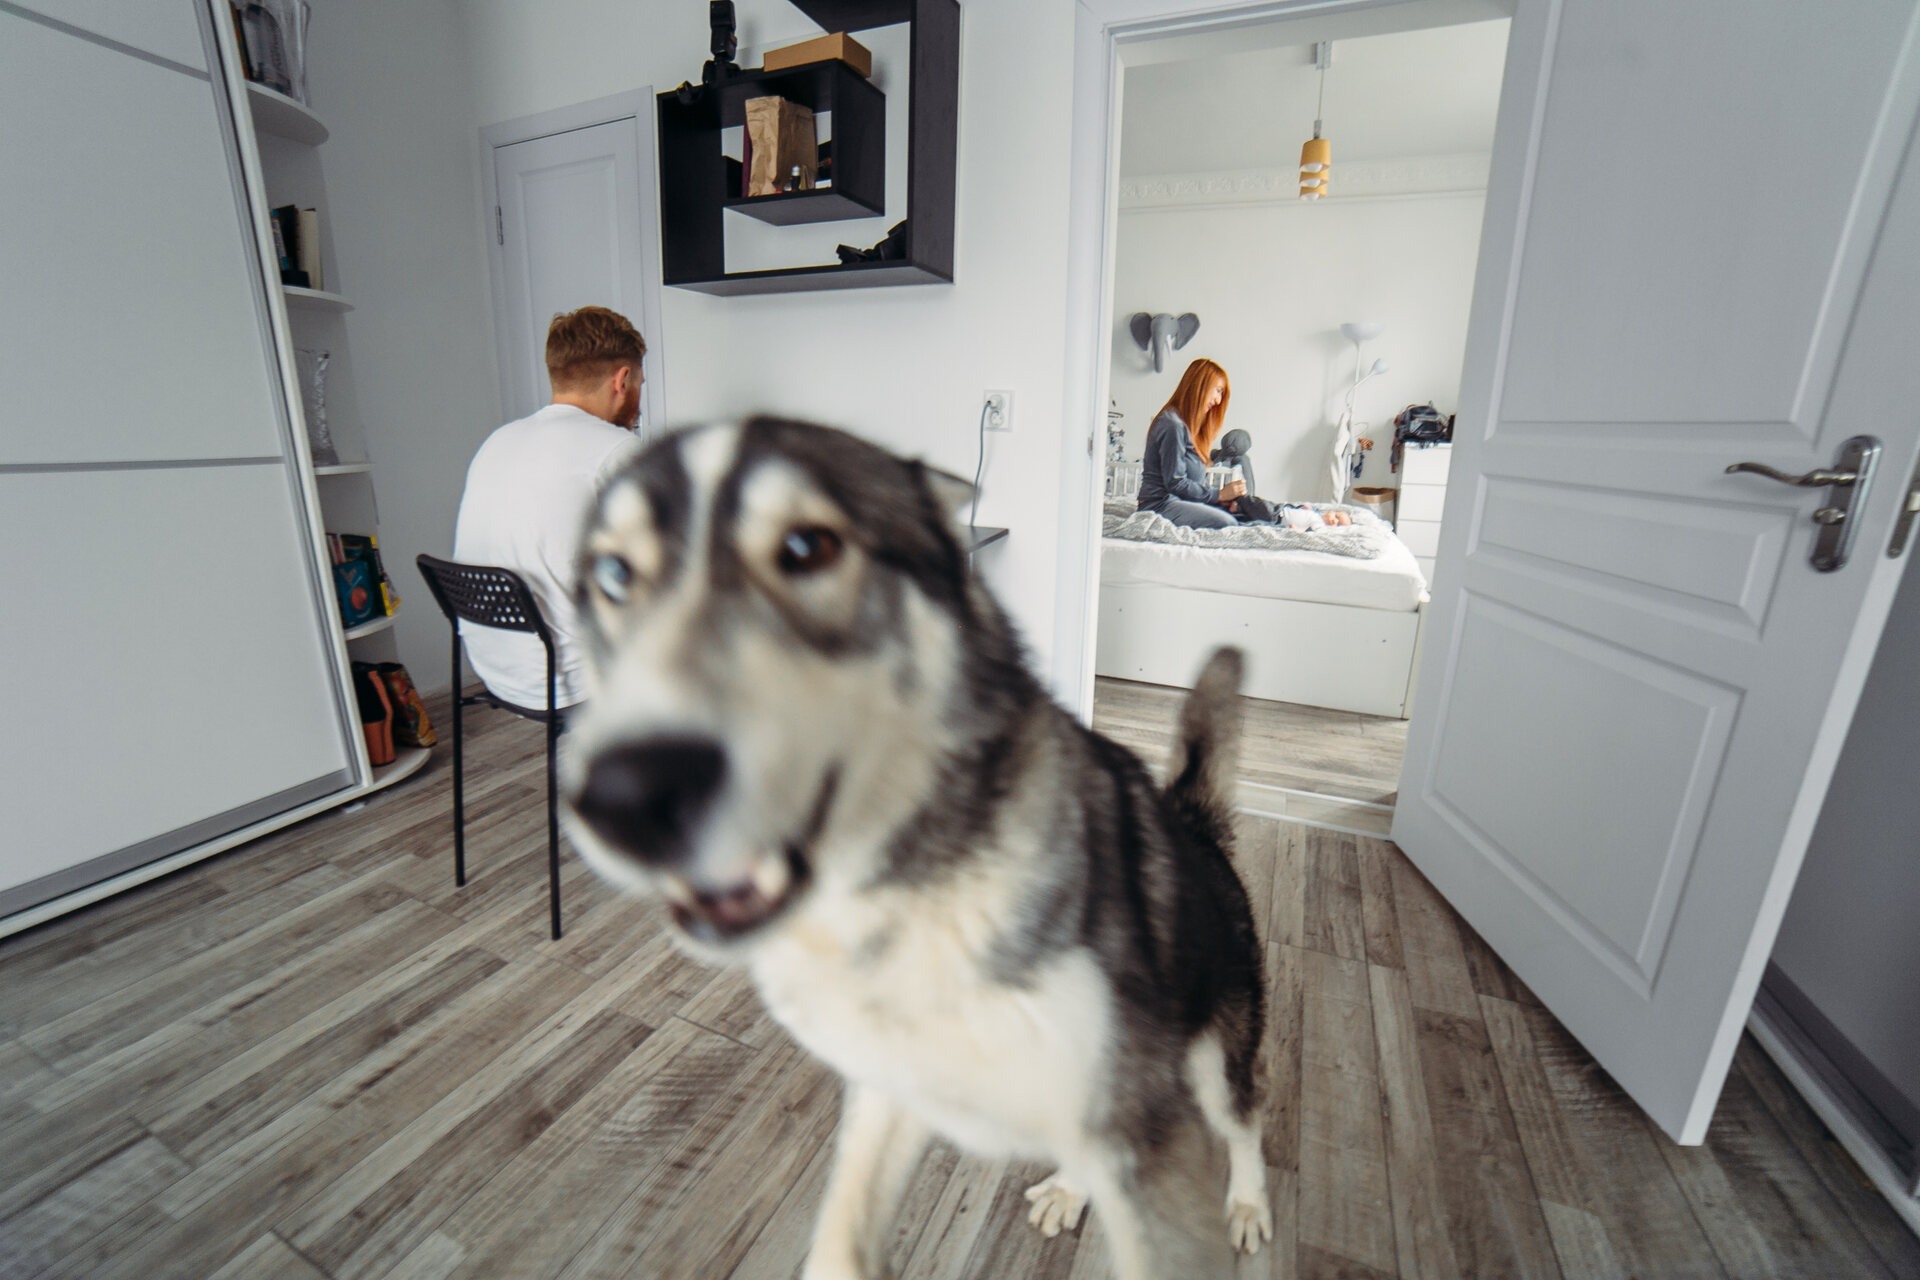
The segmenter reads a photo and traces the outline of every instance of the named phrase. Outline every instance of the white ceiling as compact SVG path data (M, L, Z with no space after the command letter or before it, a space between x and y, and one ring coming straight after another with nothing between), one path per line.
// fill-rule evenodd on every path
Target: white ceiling
M1128 176L1296 166L1301 144L1311 135L1319 79L1306 44L1130 66L1125 70L1121 172ZM1490 152L1509 25L1505 19L1333 41L1333 64L1326 74L1324 133L1332 142L1335 162Z

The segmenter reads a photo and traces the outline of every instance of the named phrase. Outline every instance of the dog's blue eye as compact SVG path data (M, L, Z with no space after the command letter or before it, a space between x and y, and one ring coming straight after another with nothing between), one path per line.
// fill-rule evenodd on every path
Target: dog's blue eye
M802 575L818 572L830 566L838 560L843 547L841 538L830 529L815 527L803 527L789 531L783 539L778 557L779 568L788 575Z
M631 567L622 557L611 553L603 553L595 557L592 566L592 576L597 586L609 599L620 602L625 600L631 579Z

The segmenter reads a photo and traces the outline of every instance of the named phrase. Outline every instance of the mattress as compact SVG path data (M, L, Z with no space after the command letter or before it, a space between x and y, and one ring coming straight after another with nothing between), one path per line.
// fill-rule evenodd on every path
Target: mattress
M1234 595L1344 605L1392 611L1414 611L1428 585L1411 550L1395 536L1380 557L1360 559L1310 551L1203 548L1104 538L1100 539L1102 585L1160 585Z

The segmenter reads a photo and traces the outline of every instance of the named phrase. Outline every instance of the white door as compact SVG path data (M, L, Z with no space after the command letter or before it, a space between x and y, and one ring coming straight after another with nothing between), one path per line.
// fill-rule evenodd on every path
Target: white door
M502 305L499 354L508 417L519 418L550 402L550 391L544 363L545 334L553 315L587 305L607 306L630 318L647 342L642 430L657 427L666 417L656 305L649 297L648 278L657 274L658 248L645 233L653 185L651 147L642 166L640 120L626 119L541 136L492 149L496 185L495 274Z
M1900 564L1886 550L1920 447L1920 169L1911 140L1920 85L1913 0L1824 6L1572 0L1519 9L1499 127L1506 145L1495 156L1433 607L1393 838L1652 1117L1681 1143L1702 1140L1892 597ZM1831 465L1843 440L1864 432L1886 446L1844 569L1818 573L1808 560L1827 489L1793 488L1723 468L1750 459L1796 473Z

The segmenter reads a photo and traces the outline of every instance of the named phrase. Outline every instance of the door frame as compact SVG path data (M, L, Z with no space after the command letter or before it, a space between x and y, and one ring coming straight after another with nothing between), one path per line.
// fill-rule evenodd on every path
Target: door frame
M639 179L639 224L623 230L641 266L641 315L632 318L646 342L645 381L642 394L648 430L658 432L667 425L667 367L662 316L659 199L654 90L650 85L481 127L479 134L485 215L493 215L500 202L497 149L591 127L625 122L631 126ZM503 336L510 331L504 257L498 234L487 243L496 353ZM502 409L511 403L512 391L506 364L496 361ZM488 230L494 226L494 217L484 216Z
M1109 331L1117 245L1120 94L1125 47L1176 33L1200 36L1248 26L1318 19L1377 21L1379 33L1502 18L1511 18L1500 110L1482 226L1477 272L1511 272L1523 197L1543 114L1546 63L1562 0L1263 0L1249 5L1216 0L1076 0L1074 34L1064 369L1056 591L1051 674L1055 695L1087 724L1092 718L1099 583L1098 546L1103 464L1096 445L1109 393Z

